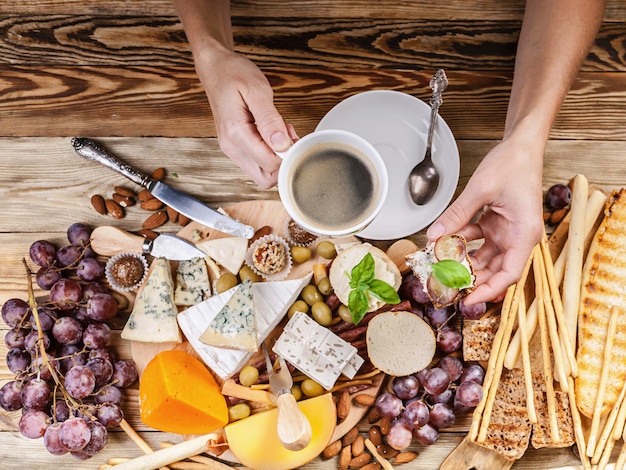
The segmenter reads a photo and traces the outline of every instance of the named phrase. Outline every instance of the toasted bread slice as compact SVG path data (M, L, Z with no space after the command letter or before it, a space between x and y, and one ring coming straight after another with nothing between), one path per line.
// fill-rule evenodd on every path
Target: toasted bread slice
M500 324L500 316L490 316L475 320L470 320L464 319L462 328L463 338L463 357L465 361L488 361L490 356L494 338Z
M531 424L528 417L526 407L517 406L499 399L495 399L485 441L479 444L485 447L493 449L506 458L510 460L517 460L523 456L530 442L531 430Z
M576 404L582 414L592 418L603 364L603 357L607 341L607 331L612 308L618 308L618 316L615 336L612 340L612 359L602 407L602 415L608 413L615 405L626 378L626 188L612 193L607 202L605 209L605 216L593 238L583 271L578 333L578 348L577 352L578 374L576 381Z
M551 447L569 447L575 443L575 439L573 423L569 401L569 397L567 393L559 391L555 391L555 399L558 428L560 440L559 442L553 442L551 438L550 427L550 421L548 413L546 392L535 391L534 397L538 423L532 425L532 431L531 444L534 448Z

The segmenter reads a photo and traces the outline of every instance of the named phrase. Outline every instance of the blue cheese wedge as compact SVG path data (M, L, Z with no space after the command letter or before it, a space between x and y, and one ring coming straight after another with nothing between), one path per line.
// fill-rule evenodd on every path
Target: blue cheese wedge
M167 342L182 342L182 336L178 326L177 319L178 310L174 300L174 285L169 262L164 258L156 258L153 262L145 285L136 299L130 316L121 334L122 338L135 341L156 343Z
M178 317L179 325L190 344L203 361L219 376L224 380L230 377L240 369L252 356L252 352L212 346L200 341L200 337L222 308L234 294L238 287L227 290L181 312ZM276 327L299 295L303 287L311 282L312 273L302 278L292 280L269 282L258 282L252 284L253 302L257 327L257 346L259 346Z
M297 311L289 321L274 345L273 351L296 367L300 371L320 384L327 390L331 389L344 370L349 373L355 373L362 364L362 359L357 354L356 348L318 323L306 314ZM356 355L360 359L353 359Z
M254 352L258 349L257 340L257 328L253 302L252 281L246 280L237 287L233 295L222 308L200 336L200 341L211 346Z
M203 258L192 258L194 259L180 261L177 270L176 275L175 304L179 306L190 306L202 302L211 296L211 287L206 263Z
M244 263L245 255L248 248L248 239L241 237L227 237L225 238L214 239L198 243L197 246L204 251L217 263L232 273L237 274Z

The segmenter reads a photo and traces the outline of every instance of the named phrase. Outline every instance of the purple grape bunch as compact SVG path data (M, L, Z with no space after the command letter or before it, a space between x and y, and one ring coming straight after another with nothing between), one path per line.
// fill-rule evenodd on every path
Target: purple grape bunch
M117 314L118 302L103 281L105 267L90 247L91 230L86 224L74 223L67 230L68 244L58 248L48 240L38 240L31 244L29 251L30 259L38 268L33 278L40 288L49 291L47 298L42 298L34 312L26 300L15 298L9 299L1 307L1 317L10 329L4 337L8 350L5 362L15 377L0 388L0 408L9 412L21 411L18 427L23 436L34 439L43 438L43 446L53 455L70 454L81 460L90 458L106 446L109 429L119 426L124 416L121 406L124 389L134 384L139 376L133 360L118 359L110 344L110 327L106 322Z

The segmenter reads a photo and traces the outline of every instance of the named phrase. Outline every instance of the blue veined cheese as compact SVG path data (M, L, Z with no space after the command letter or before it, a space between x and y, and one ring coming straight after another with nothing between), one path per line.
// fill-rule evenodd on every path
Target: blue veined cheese
M178 266L176 275L175 304L181 306L190 306L202 302L211 296L211 288L207 266L203 258L193 258L193 259L180 261Z
M213 239L198 243L197 246L205 252L216 262L232 273L237 274L244 262L246 252L248 248L248 239L241 237L224 237L226 238Z
M287 323L283 331L273 346L273 351L296 367L300 371L320 384L327 390L331 389L344 370L349 374L355 373L362 364L362 359L357 354L357 349L349 343L319 324L306 314L297 311ZM353 359L356 355L359 359Z
M211 346L254 352L258 350L257 339L257 330L253 299L252 282L248 279L238 286L231 298L226 303L200 336L200 341Z
M169 262L164 258L156 258L153 262L145 285L137 297L128 320L121 334L122 338L135 341L156 343L165 342L182 342L182 336L178 326L177 319L178 310L174 301L174 286Z

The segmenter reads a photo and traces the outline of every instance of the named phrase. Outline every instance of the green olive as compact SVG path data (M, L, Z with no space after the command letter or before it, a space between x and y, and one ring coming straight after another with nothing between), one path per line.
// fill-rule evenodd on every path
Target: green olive
M316 252L322 257L326 259L333 259L336 255L336 250L335 245L331 242L326 240L319 243L316 248Z
M299 384L294 384L291 388L291 392L297 402L298 401L302 398L302 392L301 388Z
M218 294L224 292L238 284L238 279L234 274L230 273L225 273L218 278L215 284L215 290Z
M338 314L341 319L346 322L353 323L352 317L351 313L346 305L342 304L338 307L337 312Z
M308 379L303 380L301 384L301 389L303 394L309 397L315 397L321 395L324 391L323 387L315 381L311 379L307 378Z
M251 409L250 411L250 406L246 403L240 403L230 407L228 410L229 418L229 422L240 420L246 418L250 415Z
M241 385L246 386L250 386L257 382L259 376L259 372L257 368L253 366L249 365L243 367L239 373L239 381Z
M311 251L309 248L300 246L293 246L291 249L291 254L292 258L295 263L299 264L303 263L307 261L311 258Z
M290 318L297 312L302 312L306 314L309 312L309 306L305 301L301 300L298 300L289 308L288 313L288 318Z
M318 290L319 290L322 295L327 296L333 293L334 290L328 277L325 277L321 278L317 285Z
M332 321L332 312L330 308L324 301L319 301L314 303L311 307L311 312L312 316L320 325L325 326L329 326Z
M239 272L239 277L242 282L248 279L252 282L259 282L260 280L260 276L256 274L252 268L246 265L243 265Z
M323 296L315 285L310 284L304 287L300 295L302 299L309 305L313 305L315 302L323 300Z

